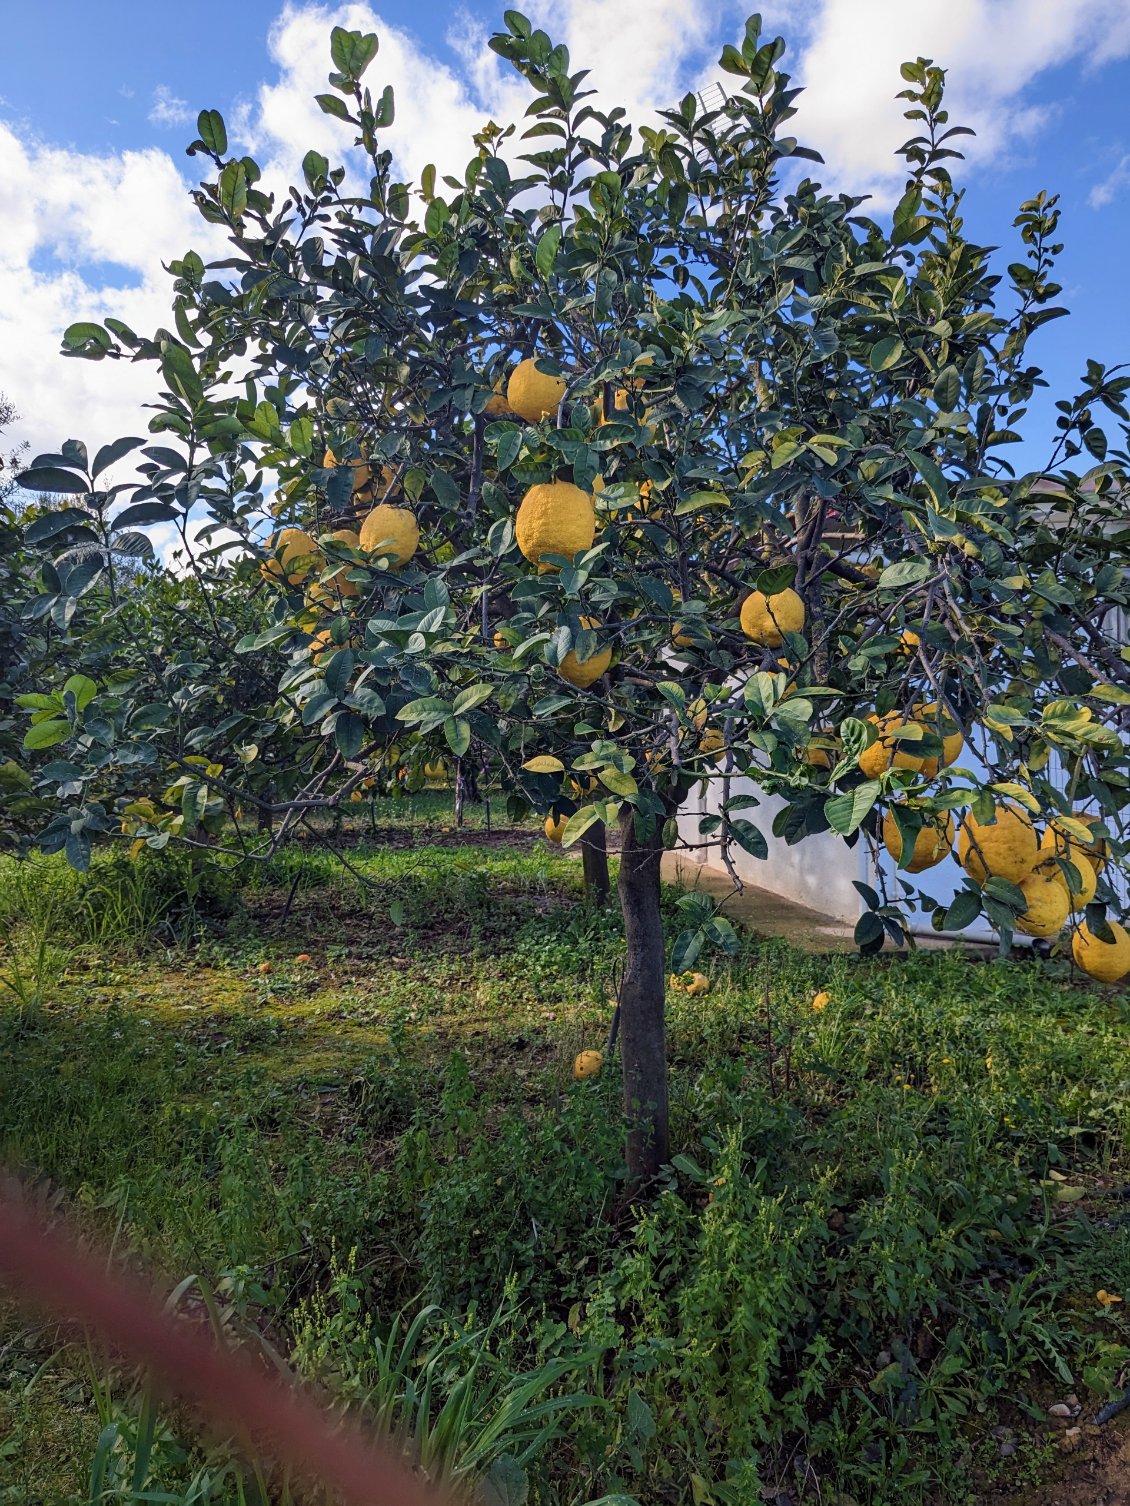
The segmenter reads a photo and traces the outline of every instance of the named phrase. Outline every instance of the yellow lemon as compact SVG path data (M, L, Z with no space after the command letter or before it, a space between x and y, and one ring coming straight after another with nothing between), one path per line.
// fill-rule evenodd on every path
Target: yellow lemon
M493 634L492 639L492 643L495 648L501 650L506 650L510 646L506 637L500 630L496 630Z
M582 1080L598 1075L604 1063L604 1057L602 1051L591 1049L580 1052L576 1057L574 1062L573 1073L575 1080Z
M958 842L958 859L965 871L978 883L984 883L989 876L1001 877L1019 885L1032 872L1038 857L1038 841L1031 819L1021 807L1005 804L997 806L994 822L983 825L970 814L965 816L961 823Z
M547 840L560 845L568 819L567 816L562 815L555 820L551 813L545 819L543 830Z
M952 848L955 830L952 814L947 812L943 820L927 819L916 835L911 856L903 871L911 873L918 873L934 866L948 856ZM882 834L885 847L896 864L901 860L903 847L902 837L893 813L888 810L884 816Z
M859 757L859 768L869 779L875 779L891 767L909 769L931 779L938 771L940 760L935 757L920 756L911 751L914 742L896 742L893 735L911 727L923 725L919 722L906 721L896 712L891 712L881 718L871 714L866 720L878 729L879 737Z
M1072 952L1075 963L1092 978L1105 983L1116 983L1122 980L1130 970L1130 936L1122 926L1108 919L1107 924L1114 937L1114 942L1103 942L1093 935L1085 923L1080 925L1073 936Z
M511 410L529 422L536 422L556 412L567 389L566 378L539 371L533 358L527 358L520 362L510 376L506 391L506 400Z
M570 649L557 668L557 672L570 683L578 688L587 689L607 671L611 663L612 655L611 648L598 649L589 659L579 660L574 649ZM598 621L591 617L580 617L581 627L589 629L597 629L600 625Z
M805 621L805 606L799 595L789 587L783 591L767 596L759 591L753 591L743 603L740 614L740 622L743 633L753 642L770 647L781 647L785 633L802 631Z
M265 560L260 565L260 573L263 578L280 580L284 577L289 584L300 584L312 571L318 555L317 543L309 534L299 528L285 528L278 533L270 544L277 557Z
M348 549L359 549L359 535L355 531L347 529L335 530L328 536Z
M900 634L900 647L899 652L906 656L910 656L914 654L920 645L920 636L912 630L907 629Z
M1080 859L1084 859L1094 870L1097 876L1102 873L1108 850L1106 840L1100 837L1092 837L1084 841L1057 827L1054 818L1041 839L1041 850L1058 857L1070 859L1076 867L1080 867ZM1102 817L1093 813L1074 812L1072 819L1088 826L1101 822Z
M1083 910L1094 899L1097 888L1098 877L1092 864L1076 849L1072 856L1062 851L1059 856L1071 862L1079 877L1077 888L1072 889L1062 868L1055 862L1051 860L1040 863L1037 871L1044 872L1061 884L1068 896L1071 911L1076 912Z
M943 748L941 767L948 767L955 763L964 749L964 737L951 715L944 709L940 711L937 702L915 705L915 715L921 718L927 731L941 739Z
M1025 911L1017 918L1016 927L1022 934L1042 938L1057 936L1066 922L1070 911L1070 901L1066 886L1053 877L1037 869L1021 882L1020 887L1027 901Z
M544 555L558 555L570 558L591 548L595 532L595 514L591 496L571 483L556 481L534 485L526 492L517 515L515 529L518 546L527 560L540 566Z
M501 377L493 384L492 395L484 405L483 412L487 417L499 419L518 416L508 401L504 393L503 379Z
M367 462L362 458L356 458L348 462L355 469L352 481L352 489L354 493L363 492L369 487L372 477L372 472ZM324 455L323 464L325 469L335 469L339 463L332 450L327 448Z
M811 1003L811 1008L813 1012L822 1012L828 1005L831 1001L831 994L827 991L819 991L813 997Z
M419 545L419 528L413 513L408 509L382 503L370 511L362 522L358 546L365 552L389 556L391 569L398 568L411 560Z

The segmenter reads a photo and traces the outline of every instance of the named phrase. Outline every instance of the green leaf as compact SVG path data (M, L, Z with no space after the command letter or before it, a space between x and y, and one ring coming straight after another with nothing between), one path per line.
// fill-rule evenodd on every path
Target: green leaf
M885 568L879 578L877 585L880 590L902 590L919 584L930 575L932 567L930 561L923 559L899 561Z
M569 847L576 841L596 822L601 819L602 807L596 804L584 805L571 816L566 824L562 837L562 847Z
M43 493L88 494L90 489L84 477L58 467L34 467L19 474L16 479L19 485L27 491ZM42 518L30 524L26 532L29 541L34 537L37 526L43 522Z
M63 690L64 695L70 694L74 697L77 709L81 712L93 699L97 693L97 684L84 674L74 674L68 678L64 685Z
M881 793L881 785L876 781L867 781L850 792L830 798L825 802L824 811L830 826L840 835L847 836L856 830L873 807Z
M961 931L981 915L981 903L978 895L969 890L962 890L957 895L948 908L945 914L944 929L951 931Z
M496 1459L479 1482L475 1494L476 1500L483 1506L526 1506L529 1494L528 1479L523 1469L515 1459L507 1455Z
M535 262L537 269L543 278L548 280L552 274L557 253L562 237L561 226L556 224L549 227L541 236L535 254Z
M335 66L349 83L354 84L358 82L377 53L379 44L377 35L373 33L362 33L335 26L331 33L331 58Z
M334 739L339 750L345 758L354 758L363 745L365 737L365 723L357 713L352 711L346 711L338 715L334 725Z
M494 687L486 684L477 684L462 689L455 698L452 709L454 715L462 715L486 702L494 692Z
M333 94L320 94L315 96L316 101L323 112L347 123L351 118L345 101Z
M444 734L447 742L453 753L458 757L462 757L467 751L470 744L471 730L469 722L463 717L449 716L444 723Z
M609 767L600 770L598 776L601 782L613 793L626 798L630 797L638 793L638 784L632 775L628 773L613 767Z
M960 374L956 365L951 364L942 369L935 381L933 391L934 401L943 412L951 412L955 410L960 398L961 381Z
M70 722L63 720L46 720L38 723L29 728L23 739L23 748L28 751L38 751L55 745L63 741L71 735Z
M695 928L688 928L679 933L673 945L671 961L672 972L681 973L691 968L703 949L706 941L706 932L702 926Z
M123 437L100 448L96 454L91 471L92 476L96 478L105 470L144 442L140 437Z
M247 207L247 176L245 164L239 160L234 160L227 163L221 171L218 182L219 205L227 218L234 223L239 223Z
M744 818L739 818L726 823L726 831L745 851L758 860L766 860L768 856L768 847L764 835L752 822Z
M885 371L897 363L903 354L903 342L896 336L889 336L876 343L871 349L869 357L869 363L872 371L877 372Z
M544 775L564 772L565 766L560 759L551 755L538 755L523 763L522 768L527 771L535 774Z
M219 158L227 152L228 141L225 123L221 113L215 110L203 110L198 116L197 128L200 139L208 150Z

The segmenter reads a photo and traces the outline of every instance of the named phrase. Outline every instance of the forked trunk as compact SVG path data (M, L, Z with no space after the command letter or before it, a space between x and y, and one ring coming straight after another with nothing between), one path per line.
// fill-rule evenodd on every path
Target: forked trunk
M642 840L636 836L632 811L627 807L621 821L622 842L618 886L625 927L626 949L625 968L620 993L620 1033L625 1112L628 1120L627 1163L631 1182L638 1183L653 1177L668 1157L668 1110L665 1041L665 953L660 901L660 864L663 848L661 827Z
M585 893L599 906L603 907L609 896L610 886L605 829L603 822L595 822L580 838Z

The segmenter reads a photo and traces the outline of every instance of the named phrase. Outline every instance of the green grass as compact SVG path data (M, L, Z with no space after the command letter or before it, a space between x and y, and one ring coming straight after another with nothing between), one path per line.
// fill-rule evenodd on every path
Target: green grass
M137 907L128 866L105 861L84 881L53 864L0 867L0 913L13 950L64 936L66 957L31 1008L9 995L0 1007L0 1159L173 1278L195 1272L217 1292L248 1343L261 1331L371 1416L412 1390L382 1370L396 1316L436 1303L419 1338L439 1377L430 1410L439 1437L472 1472L491 1464L490 1406L510 1385L573 1399L524 1458L533 1503L571 1506L620 1490L643 1502L754 1502L762 1488L813 1489L870 1504L1003 1500L1058 1459L1041 1432L1042 1407L1073 1389L1093 1408L1123 1384L1130 1343L1124 1310L1095 1302L1098 1288L1130 1296L1130 1224L1126 1212L1130 1062L1125 995L1072 988L1041 963L978 963L947 952L876 961L815 958L748 938L735 960L714 960L709 995L669 1000L674 1160L663 1189L645 1206L625 1196L615 1064L582 1085L570 1076L575 1051L605 1042L620 939L617 919L583 904L577 864L518 832L508 846L350 845L351 876L323 854L292 848L233 884L185 878L183 863L159 859L147 874L168 926ZM53 1356L52 1336L10 1316L0 1350L0 1502L85 1500L100 1431L115 1427L111 1458L129 1461L140 1402L127 1377L106 1378L74 1351ZM214 1461L171 1418L160 1435L153 1478L178 1500ZM443 827L442 797L431 794L398 829L402 808L378 815L382 831ZM1014 1461L999 1459L990 1434L1003 1419L1024 1434ZM833 995L823 1012L809 1007L817 987ZM241 1499L228 1481L211 1498Z

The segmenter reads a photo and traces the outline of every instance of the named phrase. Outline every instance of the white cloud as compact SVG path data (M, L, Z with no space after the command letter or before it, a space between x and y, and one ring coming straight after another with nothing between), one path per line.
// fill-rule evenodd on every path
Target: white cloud
M195 118L186 101L173 95L171 90L165 85L160 85L154 90L153 103L148 115L149 122L162 127L170 127L188 124Z
M872 191L882 204L896 197L905 172L893 153L913 132L902 116L906 103L893 98L904 85L899 74L900 63L924 55L948 70L947 102L953 123L973 126L977 138L957 138L954 143L972 164L1009 158L1046 122L1044 112L1025 98L1028 85L1044 71L1071 62L1089 69L1130 53L1130 12L1121 0L976 0L854 0L822 0L808 16L806 46L793 67L805 90L799 102L795 133L825 155L827 180L856 192Z
M33 454L56 449L65 437L83 438L92 449L123 433L144 433L148 415L142 405L156 396L157 378L153 365L105 360L97 364L59 354L63 330L72 322L116 316L144 334L169 320L172 284L162 265L193 247L206 257L220 254L223 239L196 214L179 171L167 154L154 149L108 156L76 152L21 138L0 122L0 221L6 228L0 240L0 386L22 415L4 441L28 440Z
M1088 196L1088 203L1092 208L1099 209L1109 205L1118 195L1119 191L1130 184L1130 154L1125 154L1112 171L1102 180L1093 186Z

